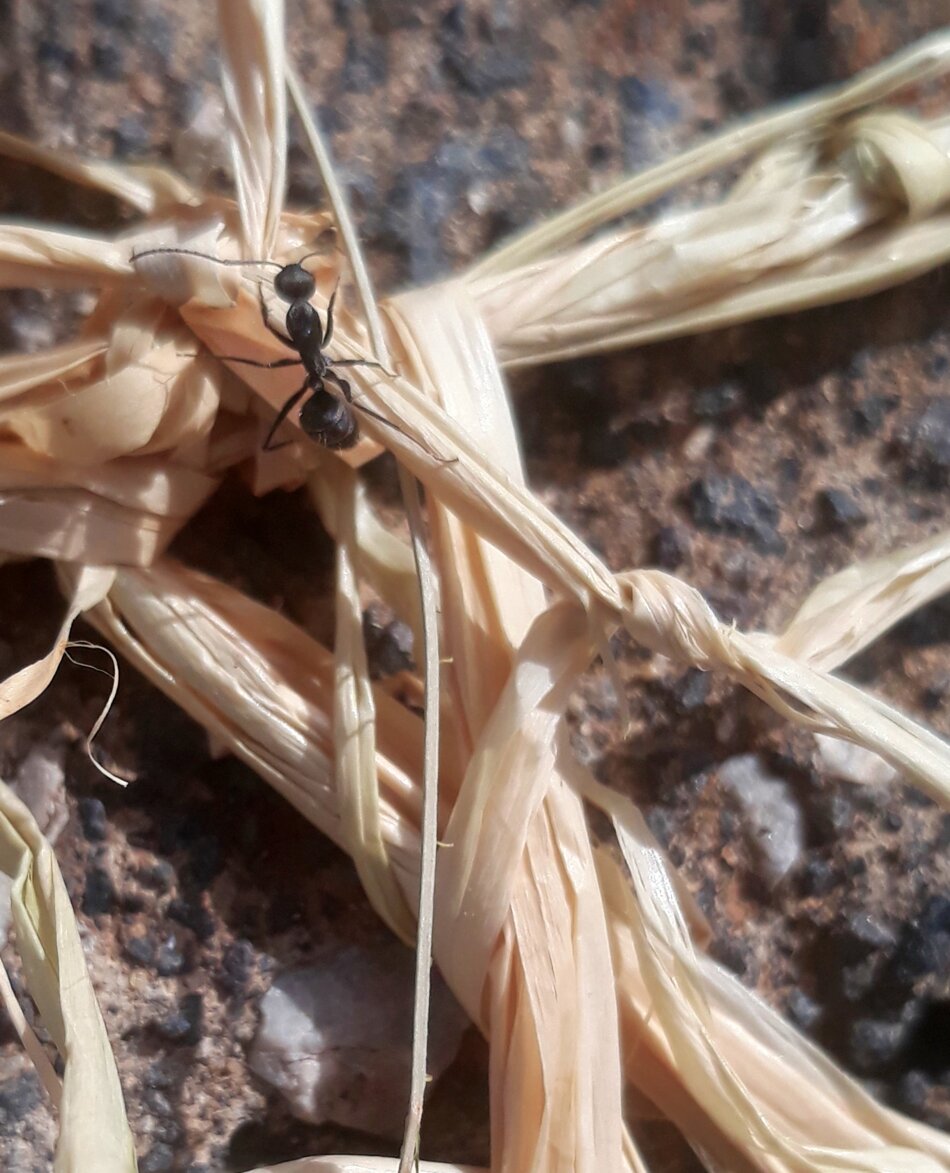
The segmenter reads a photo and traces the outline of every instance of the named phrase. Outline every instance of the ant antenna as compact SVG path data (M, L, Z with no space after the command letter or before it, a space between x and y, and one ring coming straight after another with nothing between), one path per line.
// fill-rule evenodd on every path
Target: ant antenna
M278 263L266 260L235 260L218 258L200 251L183 248L164 247L145 250L139 253L133 253L130 258L133 262L144 257L162 254L186 255L199 257L221 265L230 266L249 266L253 265L274 267L279 270L285 267Z

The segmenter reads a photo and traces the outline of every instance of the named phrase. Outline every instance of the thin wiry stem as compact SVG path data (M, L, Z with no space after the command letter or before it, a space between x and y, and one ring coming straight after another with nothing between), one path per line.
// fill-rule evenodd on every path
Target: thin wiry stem
M410 529L411 542L420 586L424 656L424 717L423 802L413 1032L413 1050L409 1102L398 1173L406 1173L417 1163L426 1075L437 835L439 732L439 645L436 591L425 536L418 482L399 464L400 484ZM375 356L384 366L388 363L388 350L368 271L343 192L336 179L330 156L310 112L300 82L288 64L287 85L325 186L345 251L350 262Z

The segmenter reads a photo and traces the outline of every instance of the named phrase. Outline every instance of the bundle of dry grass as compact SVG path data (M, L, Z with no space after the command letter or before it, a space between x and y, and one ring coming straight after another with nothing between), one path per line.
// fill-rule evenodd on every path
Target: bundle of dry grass
M544 362L873 290L940 262L950 250L948 124L867 110L908 84L950 70L950 37L935 38L837 91L751 122L538 228L454 281L375 304L341 204L333 202L363 298L364 320L342 313L336 338L343 357L376 355L398 374L357 373L359 394L401 432L363 419L370 439L343 461L310 443L263 455L256 394L274 411L296 381L191 355L197 338L212 351L273 357L277 344L262 328L255 287L242 270L187 255L129 259L144 248L181 247L222 258L298 256L329 222L283 212L287 72L280 5L231 0L219 9L237 203L202 195L159 169L122 169L62 161L7 138L2 149L120 195L146 216L139 228L118 242L0 224L0 280L5 285L96 285L102 296L77 340L43 355L0 362L1 478L0 553L56 558L70 608L50 655L0 685L4 716L36 697L54 674L76 615L85 613L120 653L351 854L378 913L406 940L432 917L437 964L490 1043L494 1168L511 1172L645 1169L621 1112L625 1085L636 1087L678 1126L712 1170L911 1172L950 1170L950 1140L885 1109L702 952L702 924L634 805L602 787L571 755L562 718L571 688L617 627L676 660L731 675L791 721L873 748L941 803L950 796L950 748L925 728L829 672L904 615L949 585L949 536L836 575L814 591L783 635L744 634L719 622L696 590L655 570L612 574L527 488L500 365ZM118 1082L55 861L28 815L4 789L0 794L0 867L13 877L17 942L35 1000L66 1065L61 1083L20 1016L18 1024L61 1115L56 1169L108 1173L135 1168ZM309 482L315 507L338 544L336 648L324 649L281 616L161 554L230 468L252 462L258 487ZM428 705L451 729L440 752L417 718L369 683L356 584L364 579L421 635L437 588L441 614L441 702ZM411 548L379 525L354 467L384 444L425 485L435 584L422 610ZM643 228L582 238L675 183L754 153L747 173L724 203ZM591 842L583 804L597 805L611 817L624 859ZM419 897L420 845L439 831L437 887ZM342 1156L293 1162L295 1172L391 1166ZM423 818L423 777L438 758L438 827ZM315 127L307 126L318 160L327 166ZM291 74L297 115L308 117Z

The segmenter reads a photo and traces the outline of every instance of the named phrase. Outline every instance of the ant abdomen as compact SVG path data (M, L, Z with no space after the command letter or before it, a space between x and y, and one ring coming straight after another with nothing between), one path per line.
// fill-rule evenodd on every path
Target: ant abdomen
M303 405L299 414L300 425L305 434L330 449L342 449L354 446L359 438L359 429L355 418L349 406L324 389L317 389Z

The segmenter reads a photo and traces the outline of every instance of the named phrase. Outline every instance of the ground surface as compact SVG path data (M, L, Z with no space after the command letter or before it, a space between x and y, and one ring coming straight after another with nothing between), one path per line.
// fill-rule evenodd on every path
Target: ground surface
M869 300L520 377L514 387L532 486L616 568L658 563L702 589L721 616L748 628L778 629L816 581L852 561L929 535L946 523L950 465L950 287L945 271ZM629 170L662 158L722 121L862 68L937 26L941 2L748 3L461 3L289 3L291 42L346 177L381 289L445 276L509 231ZM58 846L125 1087L143 1170L237 1170L310 1153L392 1151L391 1141L296 1123L245 1067L260 995L276 971L338 945L383 939L348 861L239 764L211 759L202 733L129 669L102 744L110 759L138 776L124 793L97 776L78 747L105 695L102 678L66 665L44 698L0 728L0 770L10 780L39 745L65 773L70 819ZM726 683L652 662L620 646L637 728L624 743L603 675L592 672L572 704L577 747L603 778L636 796L711 920L716 954L894 1105L947 1128L950 1123L950 902L947 897L949 818L900 785L861 790L833 778L807 736L796 735ZM103 158L190 160L182 134L217 85L212 18L194 3L0 2L0 128ZM280 607L323 639L331 632L329 540L298 497L255 500L231 484L179 540L176 552ZM934 603L847 667L851 677L950 734L950 606ZM431 1099L425 1156L487 1161L486 1053L474 1035ZM48 1169L53 1133L48 1110L8 1028L0 1024L0 1165L14 1173ZM50 568L37 563L0 569L0 667L4 674L45 651L61 610ZM775 783L801 827L782 881L769 872L733 783L738 769ZM9 167L0 183L0 215L40 215L105 230L117 210ZM83 306L16 292L4 298L3 349L43 347ZM309 206L321 198L308 162L293 149L290 198ZM695 1168L667 1129L649 1133L661 1169ZM401 665L395 638L368 622L379 668ZM383 460L369 474L380 502L395 503L393 470Z

